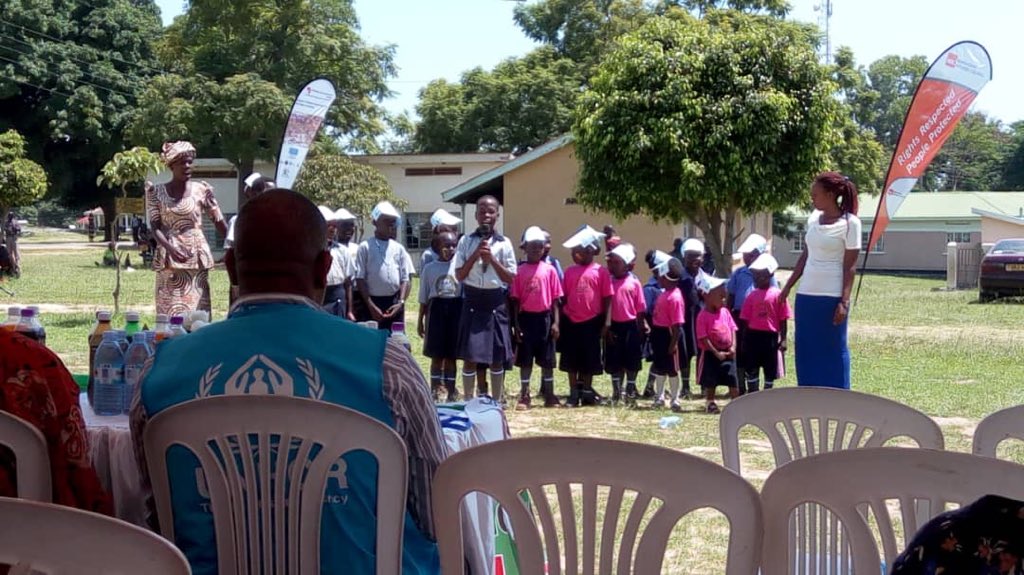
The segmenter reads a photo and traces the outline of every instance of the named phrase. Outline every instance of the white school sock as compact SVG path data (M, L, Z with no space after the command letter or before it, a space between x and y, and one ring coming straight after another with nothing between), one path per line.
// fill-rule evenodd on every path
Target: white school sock
M679 401L680 395L679 396L680 388L680 380L678 376L668 378L670 388L671 398L671 402L676 405Z
M654 387L655 389L655 401L664 401L664 390L666 377L665 375L657 374L655 377Z
M476 370L466 371L465 369L462 373L464 393L464 400L468 401L476 396Z
M502 368L501 370L491 370L490 374L491 376L491 386L490 390L492 394L491 397L496 401L500 403L504 400L504 380L505 372Z

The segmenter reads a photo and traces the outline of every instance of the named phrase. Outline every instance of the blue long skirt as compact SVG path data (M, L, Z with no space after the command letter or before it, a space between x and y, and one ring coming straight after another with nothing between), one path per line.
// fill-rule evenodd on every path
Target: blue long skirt
M838 326L833 324L834 311L841 300L839 297L817 296L798 294L796 298L795 319L795 359L798 386L814 386L850 389L850 355L847 343L848 319Z

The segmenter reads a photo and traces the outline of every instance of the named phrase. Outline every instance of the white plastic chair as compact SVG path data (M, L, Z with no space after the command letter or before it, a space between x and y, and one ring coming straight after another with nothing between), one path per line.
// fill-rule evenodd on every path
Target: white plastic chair
M494 497L506 513L515 537L521 573L576 574L610 573L646 575L660 573L671 530L682 517L695 510L710 507L722 512L730 523L727 575L750 575L756 572L762 535L762 518L758 494L743 478L708 460L662 447L593 438L547 437L508 440L475 447L451 456L438 468L433 485L433 510L443 573L450 575L464 573L460 503L468 493L480 492ZM559 545L559 533L545 487L555 489L565 546ZM576 505L582 507L582 552L577 542ZM598 488L608 486L607 504L602 506L598 499ZM574 499L572 484L578 484L582 500ZM638 533L643 516L651 517L642 533ZM621 534L617 530L622 517L626 518ZM520 494L528 495L532 504L525 503ZM599 524L597 514L603 508L603 521Z
M14 453L18 494L19 498L49 503L52 499L52 484L48 448L45 438L34 425L14 415L0 411L0 444L10 449Z
M14 565L9 574L86 575L187 575L192 572L184 555L172 544L158 535L120 520L93 513L53 504L10 498L0 498L0 565Z
M973 436L973 454L996 458L998 445L1009 438L1024 441L1024 405L1019 405L1001 410L993 413L984 418L978 425Z
M149 422L143 436L159 521L164 535L174 542L173 513L166 457L169 447L179 444L194 452L201 464L209 492L215 529L220 574L265 572L316 575L320 573L320 532L322 507L329 472L341 456L353 450L366 450L378 460L376 574L398 574L401 570L402 539L408 477L406 448L400 437L387 426L367 416L338 405L304 398L253 395L249 396L222 396L189 401L161 412ZM277 446L290 445L290 457L277 457Z
M1019 499L1024 498L1024 467L1000 460L947 451L883 447L839 451L796 460L780 467L769 476L761 492L765 517L765 533L762 571L764 575L786 575L792 573L837 575L851 573L878 575L882 564L890 566L912 537L929 519L947 510L946 503L967 504L989 493ZM807 555L793 546L788 538L793 512L810 501L830 510L830 518L821 517L821 530L811 529ZM874 534L869 522L869 512L878 527ZM881 555L876 542L876 535L882 545ZM899 539L896 531L902 531L905 535Z
M731 402L724 408L720 417L720 437L724 466L740 473L739 430L746 425L753 425L766 435L773 449L776 467L792 460L821 453L846 449L881 446L891 439L903 436L911 438L922 448L943 450L944 440L940 427L928 416L906 405L878 396L847 390L813 387L796 387L767 390L745 395Z

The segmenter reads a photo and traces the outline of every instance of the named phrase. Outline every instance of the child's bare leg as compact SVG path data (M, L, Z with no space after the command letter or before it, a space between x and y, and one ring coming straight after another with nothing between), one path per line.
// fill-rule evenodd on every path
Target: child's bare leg
M476 396L477 382L477 366L474 362L464 361L463 364L463 373L462 371L464 399L468 401Z
M478 395L488 395L488 390L489 390L487 378L487 365L476 364L476 373L477 391Z
M432 358L430 366L430 384L431 394L436 402L440 397L440 393L443 385L443 360L440 358Z
M442 360L442 381L447 394L447 401L457 401L457 392L456 388L457 372L456 360L452 358Z
M611 374L612 390L612 401L619 401L622 396L622 386L625 373L620 371L616 373Z
M504 403L504 379L505 377L504 364L499 362L491 365L490 367L492 399L500 403Z

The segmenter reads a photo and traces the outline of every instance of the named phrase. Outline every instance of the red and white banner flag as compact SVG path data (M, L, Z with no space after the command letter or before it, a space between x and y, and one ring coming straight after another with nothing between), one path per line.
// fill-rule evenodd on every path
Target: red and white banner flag
M291 110L279 155L275 183L280 188L291 188L297 178L309 149L329 109L336 97L336 92L332 83L327 79L319 78L308 83L299 92Z
M964 41L953 45L931 64L917 88L907 113L901 133L886 175L883 195L878 205L868 244L865 248L867 254L882 235L890 220L970 106L982 88L992 77L991 59L984 47L972 41Z

